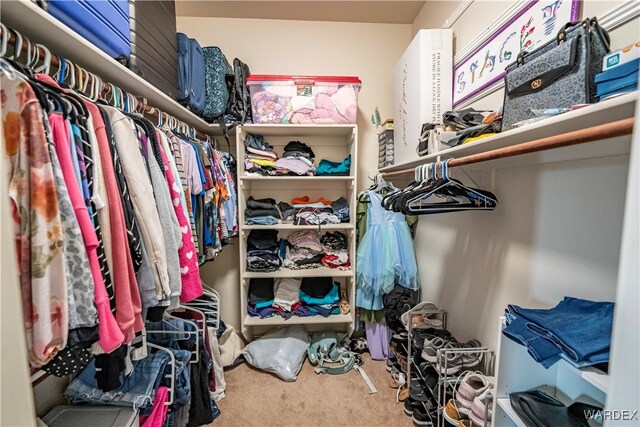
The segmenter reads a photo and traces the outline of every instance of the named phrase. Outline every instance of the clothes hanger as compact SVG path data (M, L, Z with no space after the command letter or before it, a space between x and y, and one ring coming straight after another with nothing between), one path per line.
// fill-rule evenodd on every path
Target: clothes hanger
M428 164L426 165L421 165L416 167L414 173L414 181L412 182L406 187L398 192L391 193L384 197L382 201L382 205L385 209L400 212L399 208L397 208L396 201L408 194L420 185L423 184L424 180L430 175L432 164Z
M169 394L170 396L168 400L163 404L166 406L170 406L173 404L175 388L175 372L176 366L175 357L172 352L168 349L159 345L148 342L147 341L146 345L157 350L165 352L170 356L170 360L169 365L171 366L171 370L169 374L165 375L165 378L169 378L170 380Z
M35 50L36 58L40 57L39 56L39 49L43 50L45 54L43 61L43 63L40 67L33 69L37 73L43 73L49 75L50 71L51 61L51 53L48 48L41 44L35 44ZM37 64L37 58L36 61Z
M448 159L441 166L441 177L432 188L405 203L408 213L417 214L429 214L451 212L466 210L493 210L497 205L497 198L491 193L487 191L468 187L459 181L451 178L449 175ZM441 200L434 202L434 196Z
M4 57L6 55L8 48L9 34L7 28L4 24L0 23L0 29L2 32L2 37L0 40L0 57Z

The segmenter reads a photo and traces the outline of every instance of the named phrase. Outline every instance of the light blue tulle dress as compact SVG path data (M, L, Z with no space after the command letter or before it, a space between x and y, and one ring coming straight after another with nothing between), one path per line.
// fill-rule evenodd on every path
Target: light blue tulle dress
M420 285L414 248L410 231L403 214L387 210L381 206L382 195L372 191L366 191L370 200L370 204L367 214L367 230L358 247L356 255L356 306L362 308L370 310L378 310L383 309L383 295L389 292L397 284L410 289L418 289Z

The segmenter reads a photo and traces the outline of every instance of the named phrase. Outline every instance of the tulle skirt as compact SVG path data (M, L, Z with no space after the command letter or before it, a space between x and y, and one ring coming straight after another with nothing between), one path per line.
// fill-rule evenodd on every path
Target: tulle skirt
M356 256L356 284L359 296L356 303L358 307L377 310L382 308L382 295L391 291L395 284L412 289L417 289L420 285L413 243L409 229L405 221L392 221L379 224L372 224L367 231L359 245Z

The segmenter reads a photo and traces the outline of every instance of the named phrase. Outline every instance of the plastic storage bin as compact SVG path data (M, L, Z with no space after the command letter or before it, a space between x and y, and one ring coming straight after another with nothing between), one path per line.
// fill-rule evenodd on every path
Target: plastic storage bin
M47 427L84 427L88 426L95 427L139 427L138 411L128 407L106 406L58 406L48 413L42 420Z
M278 124L282 123L303 124L352 124L356 122L358 97L362 84L361 80L356 77L324 76L252 75L247 78L251 98L253 118L254 123L267 123Z

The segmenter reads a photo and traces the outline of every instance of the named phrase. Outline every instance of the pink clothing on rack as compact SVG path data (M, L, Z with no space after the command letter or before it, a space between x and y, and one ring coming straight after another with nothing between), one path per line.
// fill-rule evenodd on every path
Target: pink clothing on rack
M162 149L160 151L163 162L163 168L167 181L172 202L181 231L181 243L178 252L180 267L182 287L180 298L182 302L188 302L202 295L203 291L202 284L199 273L198 258L191 234L190 222L184 214L184 210L181 205L180 189L177 185L169 164L167 156Z
M168 401L168 387L164 386L160 386L157 391L154 398L152 410L149 416L139 416L139 423L141 427L162 427L166 419L169 406L164 404Z
M54 146L59 159L63 175L85 244L95 286L94 295L95 303L98 311L99 327L99 343L103 351L108 353L116 349L122 344L124 337L111 310L108 296L99 263L97 253L98 239L82 194L75 176L70 149L70 136L62 114L51 113L49 119Z
M116 319L120 328L125 336L125 341L129 342L135 337L135 333L143 330L144 324L141 316L142 308L140 293L129 246L126 226L121 198L115 175L114 167L104 123L98 107L94 104L87 102L85 104L91 115L93 122L99 149L101 163L109 202L108 206L110 219L111 239L113 266L112 272L116 307Z

